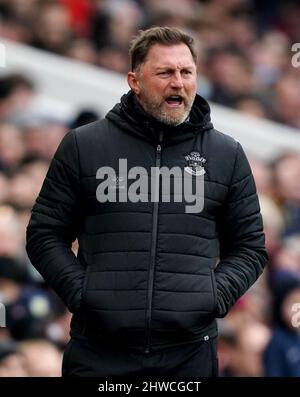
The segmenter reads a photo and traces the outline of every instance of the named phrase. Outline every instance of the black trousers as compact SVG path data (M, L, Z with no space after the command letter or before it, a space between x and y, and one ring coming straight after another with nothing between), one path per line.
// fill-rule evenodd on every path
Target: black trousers
M146 353L129 350L123 350L118 347L96 345L90 342L77 339L71 339L66 348L63 359L62 372L62 377L101 377L124 376L138 376L142 377L149 376L192 377L216 377L218 372L217 353L217 337L206 341L205 341L168 348L159 352Z

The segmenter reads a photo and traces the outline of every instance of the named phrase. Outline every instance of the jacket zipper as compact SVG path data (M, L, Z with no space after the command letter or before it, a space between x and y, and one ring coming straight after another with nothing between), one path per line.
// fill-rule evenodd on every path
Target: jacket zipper
M149 271L148 286L147 306L146 317L146 343L145 352L146 354L150 353L150 349L151 317L152 308L153 292L154 276L155 266L157 247L157 240L158 218L159 201L160 187L160 176L159 172L161 163L161 144L163 137L163 133L161 130L159 137L159 143L156 147L156 159L155 163L156 169L154 189L153 217L152 222L152 231L151 254L151 258Z

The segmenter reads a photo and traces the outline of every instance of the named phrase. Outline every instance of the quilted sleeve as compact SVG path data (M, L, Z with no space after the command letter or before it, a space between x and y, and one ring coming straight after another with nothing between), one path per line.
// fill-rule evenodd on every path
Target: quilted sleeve
M33 208L30 221L27 230L27 242L26 247L28 255L33 265L41 274L45 280L63 300L71 312L76 312L80 306L82 286L85 274L85 270L71 249L72 242L76 239L80 224L82 208L80 185L80 167L75 134L72 130L64 138L58 148L51 163L39 195Z
M267 261L268 257L265 247L265 243L262 220L254 179L246 156L239 142L237 145L235 162L228 194L225 202L222 207L221 213L218 224L220 243L220 261L215 270L218 300L217 317L224 317L235 303L248 289L257 279L262 272Z

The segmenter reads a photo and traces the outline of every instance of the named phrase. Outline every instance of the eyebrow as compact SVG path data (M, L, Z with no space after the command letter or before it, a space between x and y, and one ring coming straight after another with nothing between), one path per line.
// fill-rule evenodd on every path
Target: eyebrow
M165 70L169 70L171 71L176 70L176 67L168 66L156 66L158 67L154 67L155 71ZM193 65L189 64L190 65L183 66L179 69L182 70L186 69L189 70L193 69Z

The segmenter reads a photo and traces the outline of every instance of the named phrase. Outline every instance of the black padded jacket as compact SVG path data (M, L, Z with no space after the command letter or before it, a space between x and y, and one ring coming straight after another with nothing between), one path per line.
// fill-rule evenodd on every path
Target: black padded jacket
M241 145L232 138L215 130L210 120L210 109L206 101L197 94L188 120L176 127L169 127L147 115L136 102L133 93L129 91L104 119L68 132L62 141L52 161L40 193L33 208L27 231L27 251L32 263L48 283L63 300L73 315L71 333L74 337L91 338L98 342L118 344L143 351L158 350L171 346L203 340L217 335L216 318L224 317L237 300L252 285L262 272L267 260L261 215L253 176ZM128 170L136 166L142 167L150 174L151 167L188 167L190 158L195 160L195 153L204 169L204 208L198 213L186 213L186 202L168 202L148 200L141 202L98 202L96 192L101 181L96 177L98 168L106 166L118 171L119 159L127 159ZM121 190L124 179L118 175L113 181L115 190ZM78 238L79 250L76 257L71 250L71 242ZM156 185L161 192L161 178Z

